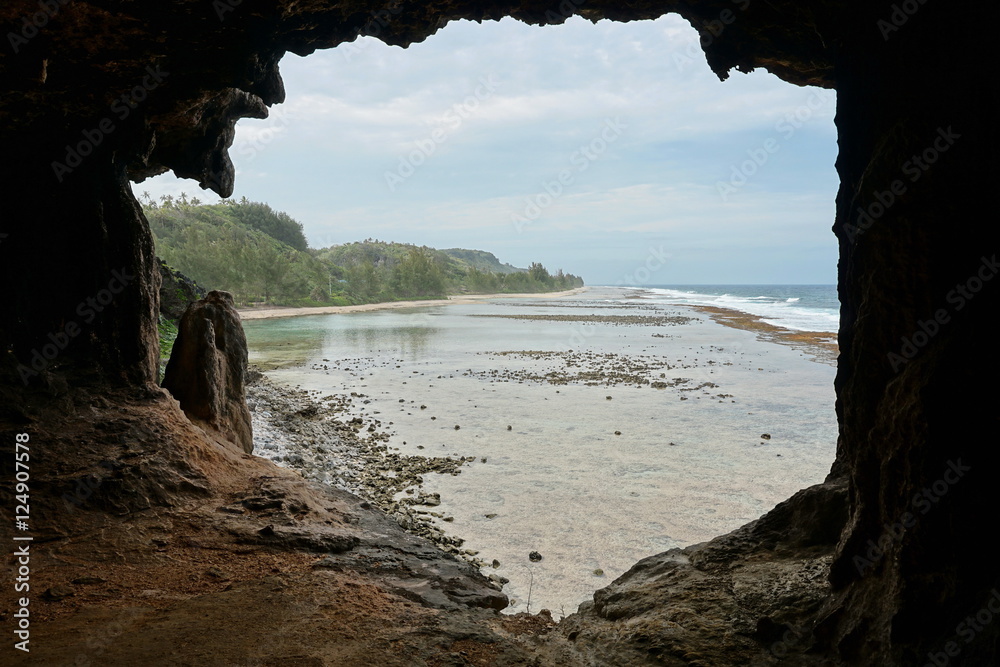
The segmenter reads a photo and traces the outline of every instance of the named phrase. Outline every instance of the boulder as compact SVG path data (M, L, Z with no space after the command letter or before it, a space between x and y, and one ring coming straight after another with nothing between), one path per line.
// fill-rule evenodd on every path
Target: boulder
M188 418L198 425L215 431L247 453L251 453L253 445L251 421L244 390L248 355L245 335L231 295L227 292L212 290L206 297L191 304L183 314L178 328L179 332L161 385L177 399Z

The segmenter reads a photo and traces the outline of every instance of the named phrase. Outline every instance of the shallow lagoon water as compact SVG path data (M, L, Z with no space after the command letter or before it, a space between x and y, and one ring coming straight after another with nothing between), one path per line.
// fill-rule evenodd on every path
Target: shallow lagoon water
M799 489L823 480L834 458L837 432L834 410L834 369L793 348L757 340L753 333L722 326L685 307L649 303L622 289L594 288L584 294L560 299L499 300L474 304L245 321L252 362L269 367L272 380L328 393L358 391L369 403L356 402L359 414L376 415L393 434L389 444L408 454L477 457L457 475L426 475L424 491L441 493L441 505L432 509L455 519L437 524L459 537L487 563L498 559L500 567L483 569L510 579L504 590L513 601L510 612L548 608L557 616L569 613L642 557L706 540L753 520ZM523 371L538 375L566 368L563 358L494 354L505 351L569 352L615 355L670 367L651 371L650 379L687 379L676 387L559 385L517 380ZM695 319L676 326L646 326L480 317L476 315L591 315L601 316L679 314ZM606 369L614 369L622 359L602 357ZM532 550L543 555L539 563L528 560Z

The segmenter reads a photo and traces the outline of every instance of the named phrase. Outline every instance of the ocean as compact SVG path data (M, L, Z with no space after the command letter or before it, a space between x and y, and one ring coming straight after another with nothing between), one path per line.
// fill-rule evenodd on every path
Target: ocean
M644 288L658 300L666 303L706 305L733 309L762 317L768 323L794 330L837 333L839 324L839 303L836 285L658 285Z
M835 286L717 286L591 287L585 293L564 297L500 298L475 303L245 321L251 357L275 381L325 393L357 393L352 414L380 419L391 434L389 446L411 455L464 457L469 461L458 475L425 475L424 493L440 493L437 524L488 563L483 572L509 579L504 590L513 602L507 612L549 610L558 617L569 613L642 557L704 541L753 520L801 488L823 481L834 459L837 433L834 405L834 364L804 348L758 338L757 332L720 325L696 306L722 307L753 314L774 325L796 331L837 331Z

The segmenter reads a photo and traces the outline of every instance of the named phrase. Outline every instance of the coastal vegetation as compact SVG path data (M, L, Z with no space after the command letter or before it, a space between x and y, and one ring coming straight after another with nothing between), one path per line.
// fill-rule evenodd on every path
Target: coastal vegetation
M309 248L301 223L261 202L222 200L215 204L205 204L196 198L163 196L158 203L144 192L142 206L155 240L158 257L205 288L229 291L239 305L264 304L298 306L349 305L404 300L432 299L460 293L502 293L558 291L583 286L582 278L559 270L552 273L538 262L525 269L502 263L490 252L457 248L441 250L420 246L369 239L317 249Z

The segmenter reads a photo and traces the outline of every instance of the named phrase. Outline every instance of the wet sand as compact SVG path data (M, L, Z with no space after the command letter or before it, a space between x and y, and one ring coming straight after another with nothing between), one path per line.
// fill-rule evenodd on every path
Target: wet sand
M388 302L346 306L306 307L281 307L245 308L238 311L242 320L265 319L310 315L334 314L392 309L465 304L469 304L484 300L504 298L521 298L560 297L576 295L587 291L587 286L561 292L484 294L453 295L445 299Z

